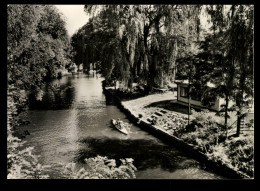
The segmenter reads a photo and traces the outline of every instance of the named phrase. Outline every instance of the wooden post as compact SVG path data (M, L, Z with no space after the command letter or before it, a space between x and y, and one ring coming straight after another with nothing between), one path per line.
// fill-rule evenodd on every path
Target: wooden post
M190 96L189 94L188 103L188 124L189 126L190 118Z

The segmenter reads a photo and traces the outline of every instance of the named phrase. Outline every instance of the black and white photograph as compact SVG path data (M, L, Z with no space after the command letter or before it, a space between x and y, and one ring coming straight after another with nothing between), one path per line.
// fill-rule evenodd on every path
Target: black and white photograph
M91 179L206 180L254 180L254 17L254 4L7 4L7 179Z

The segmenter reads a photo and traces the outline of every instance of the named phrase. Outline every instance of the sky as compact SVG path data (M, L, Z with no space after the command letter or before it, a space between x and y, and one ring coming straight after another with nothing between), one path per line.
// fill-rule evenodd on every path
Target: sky
M72 36L76 31L77 30L84 25L85 25L88 20L88 18L85 12L84 11L84 5L55 5L59 10L59 11L63 13L66 19L66 27L68 31L69 36Z
M66 27L68 31L69 36L72 36L78 29L84 25L85 25L88 20L88 18L85 12L84 11L84 5L55 5L59 10L59 11L63 13L66 19ZM201 24L203 28L209 28L209 25L206 20L207 20L205 16L201 16Z

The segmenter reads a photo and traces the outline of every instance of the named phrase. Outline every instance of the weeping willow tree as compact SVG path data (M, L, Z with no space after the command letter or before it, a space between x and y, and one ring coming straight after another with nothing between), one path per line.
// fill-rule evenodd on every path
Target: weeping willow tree
M195 5L85 5L85 11L92 18L93 26L93 31L87 35L100 35L94 41L84 42L94 47L98 45L100 52L100 59L102 67L102 73L108 81L114 78L121 82L121 88L131 88L132 83L136 82L147 85L152 89L152 87L162 87L175 80L176 66L176 59L187 51L192 44L193 40L199 35L199 17L201 6Z
M101 70L107 81L116 80L121 82L121 88L131 88L131 85L138 74L137 73L137 68L139 68L138 73L144 69L140 65L141 63L135 55L138 54L143 50L137 45L141 42L140 36L142 27L142 23L139 21L141 15L134 11L133 6L124 6L122 5L118 6L114 5L98 6L92 6L86 5L84 10L92 16L94 24L94 32L99 35L99 39L96 39L93 46L96 46L97 42L100 46L101 54L100 58L101 64ZM140 64L137 66L137 62Z

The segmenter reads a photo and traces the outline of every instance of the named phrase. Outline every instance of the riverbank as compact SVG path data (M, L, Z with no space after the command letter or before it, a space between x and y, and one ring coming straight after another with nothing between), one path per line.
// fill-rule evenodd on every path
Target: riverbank
M192 157L197 159L205 163L208 167L216 172L224 175L229 178L249 178L251 177L237 170L230 165L223 162L224 161L220 157L217 161L216 158L210 156L198 145L190 143L179 136L177 128L182 129L187 126L187 115L182 112L174 112L164 108L154 106L154 103L170 102L177 105L175 95L169 91L164 93L158 94L154 94L139 98L125 101L114 95L114 89L106 87L104 91L106 95L114 97L122 111L137 125L141 128L166 141L183 151ZM195 117L192 115L191 119ZM224 143L220 143L220 145Z

